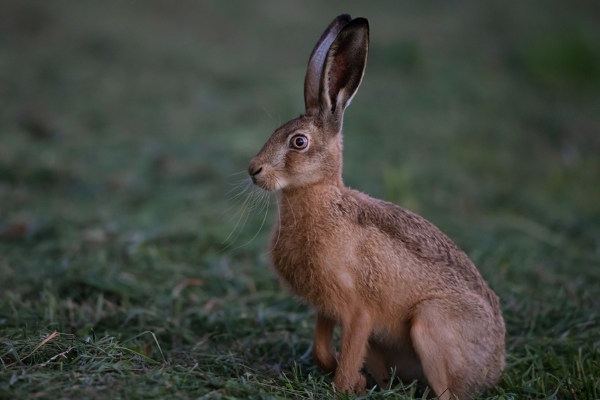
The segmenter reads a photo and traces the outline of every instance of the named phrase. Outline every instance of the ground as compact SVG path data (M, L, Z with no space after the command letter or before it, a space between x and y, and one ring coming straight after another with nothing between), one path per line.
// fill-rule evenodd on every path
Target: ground
M269 228L276 214L275 196L246 200L242 182L247 163L277 126L303 112L302 85L308 55L325 26L339 13L368 17L371 25L371 51L363 84L346 113L344 180L352 187L416 211L437 225L465 250L500 297L507 326L507 368L498 385L482 397L497 399L600 399L600 9L597 2L419 2L181 1L105 1L101 2L5 0L0 4L0 398L205 398L324 398L332 395L331 377L320 372L309 359L314 313L280 286L264 252ZM417 393L414 385L372 390L367 398L411 398Z

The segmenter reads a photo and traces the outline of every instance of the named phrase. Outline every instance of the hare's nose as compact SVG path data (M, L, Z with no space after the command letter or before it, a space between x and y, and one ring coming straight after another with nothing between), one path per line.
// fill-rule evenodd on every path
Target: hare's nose
M262 170L262 166L258 167L253 163L251 163L248 168L248 172L251 177L253 182L256 183L256 177Z
M257 168L259 169L253 172L251 172L251 176L255 176L259 174L262 170L262 167L259 167L261 168Z

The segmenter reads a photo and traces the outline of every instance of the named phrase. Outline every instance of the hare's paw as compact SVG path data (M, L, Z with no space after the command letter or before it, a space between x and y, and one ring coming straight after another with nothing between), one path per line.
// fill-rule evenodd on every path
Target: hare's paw
M354 393L358 395L362 395L366 394L366 383L367 383L365 375L359 372L357 372L353 377L349 377L340 373L336 373L333 386L334 386L336 392L345 393L345 392Z
M367 382L366 378L364 374L360 373L358 382L355 384L354 389L355 394L364 395L366 394L366 386Z

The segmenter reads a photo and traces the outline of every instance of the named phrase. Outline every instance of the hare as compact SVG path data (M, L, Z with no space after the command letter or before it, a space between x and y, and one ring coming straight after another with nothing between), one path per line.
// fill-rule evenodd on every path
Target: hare
M340 15L325 30L310 56L304 84L305 113L277 129L249 164L248 172L253 183L268 191L282 191L278 199L280 210L270 241L270 259L281 279L290 290L317 310L316 327L312 352L314 362L325 371L333 372L335 390L365 394L366 378L360 371L364 363L380 387L388 387L392 369L403 382L417 380L424 386L429 386L440 399L471 398L497 382L505 365L504 354L505 327L498 298L485 282L468 256L430 222L406 209L345 187L342 181L342 135L343 115L362 81L369 47L369 27L367 19ZM341 325L341 348L338 357L333 346L333 333L335 325Z

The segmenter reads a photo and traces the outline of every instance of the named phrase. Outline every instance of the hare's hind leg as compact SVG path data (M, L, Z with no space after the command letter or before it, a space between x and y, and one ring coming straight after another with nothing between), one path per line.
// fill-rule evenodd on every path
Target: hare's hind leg
M391 369L386 358L385 349L374 340L370 340L365 361L368 370L375 380L380 388L384 389L388 388L391 376L390 373Z
M421 304L412 322L411 332L414 348L421 361L426 378L430 387L441 400L458 399L469 399L478 392L490 385L491 377L499 371L489 371L496 347L494 343L494 335L490 328L494 322L490 320L491 309L483 300L475 296L471 296L460 299L443 299L429 300Z
M369 348L367 353L366 362L368 370L375 379L380 387L385 389L390 386L392 371L394 374L394 378L400 380L405 384L409 384L416 380L420 386L427 386L427 382L424 375L421 363L414 349L410 335L410 326L407 324L397 331L392 343L373 339L369 340Z

